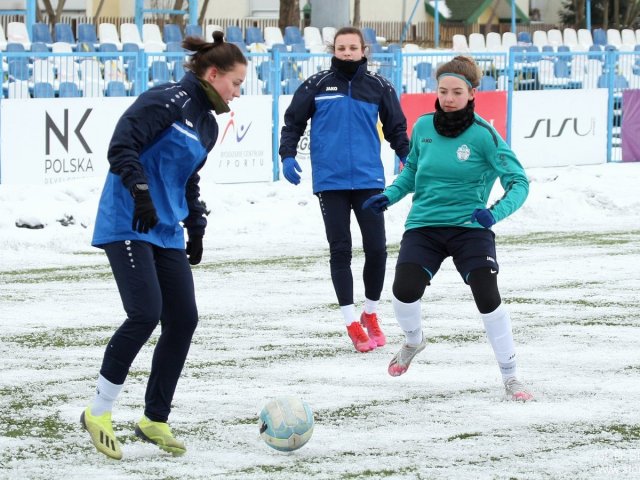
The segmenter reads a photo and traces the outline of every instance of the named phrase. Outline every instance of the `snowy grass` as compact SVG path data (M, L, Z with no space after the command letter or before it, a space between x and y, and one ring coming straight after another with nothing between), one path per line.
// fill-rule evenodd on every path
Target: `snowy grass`
M123 446L124 460L115 463L96 453L78 422L80 412L91 398L105 343L124 317L112 274L104 256L79 252L69 266L11 269L0 272L0 357L0 478L224 479L429 479L635 478L640 472L640 419L636 399L640 390L640 299L636 292L640 279L640 230L605 232L544 232L498 236L501 293L512 315L519 360L519 375L537 395L536 403L522 404L504 401L498 372L469 291L447 260L423 299L424 326L430 343L405 376L392 379L385 368L403 339L394 319L389 297L398 245L391 244L386 283L380 310L389 344L368 354L357 354L350 345L335 306L326 250L310 248L292 256L276 255L260 258L208 259L194 270L201 320L175 398L171 421L174 432L188 444L188 454L175 458L133 437L133 426L141 414L148 370L156 334L137 357L114 412L114 427ZM268 448L258 437L257 414L268 399L281 394L299 395L313 408L316 426L312 440L300 450L287 455ZM354 276L359 279L363 258L360 250L355 251ZM362 301L361 282L356 281L356 296Z

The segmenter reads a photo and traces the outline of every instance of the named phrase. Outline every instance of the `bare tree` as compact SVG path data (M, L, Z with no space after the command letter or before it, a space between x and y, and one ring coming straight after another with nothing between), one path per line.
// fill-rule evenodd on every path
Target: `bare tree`
M51 26L59 22L66 0L59 0L58 3L57 8L54 10L50 0L43 0L44 8L47 14L48 18L48 22ZM39 15L39 20L43 19Z
M204 22L205 15L208 8L209 0L205 0L202 2L202 6L200 14L198 20L198 24L202 25Z
M100 0L100 1L95 13L94 18L98 18L100 16L102 9L104 5L105 0Z
M360 28L361 19L361 15L360 0L354 0L354 14L353 21L352 23L354 27L359 28Z
M299 26L300 22L300 11L299 0L280 0L279 18L278 27L283 31L286 26Z

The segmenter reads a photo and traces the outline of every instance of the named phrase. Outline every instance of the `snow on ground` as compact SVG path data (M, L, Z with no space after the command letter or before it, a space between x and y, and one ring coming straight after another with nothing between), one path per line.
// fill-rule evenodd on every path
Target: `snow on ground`
M394 264L410 199L390 208L386 214L389 261L380 313L389 343L369 354L357 354L350 345L336 307L328 269L328 255L319 208L307 178L297 188L285 182L241 185L202 184L202 196L211 210L203 263L194 269L201 321L174 402L171 422L175 433L186 442L189 453L176 459L133 437L133 425L140 415L155 335L136 360L113 414L116 431L123 444L124 460L115 463L96 453L77 420L82 409L91 398L105 343L124 317L120 301L104 254L90 246L91 229L103 180L87 180L44 187L0 185L0 451L0 478L100 478L121 479L172 478L288 479L381 478L634 478L640 475L640 417L635 400L640 392L640 301L637 294L640 283L640 164L610 164L594 166L530 169L531 191L524 208L497 226L501 294L513 317L520 375L537 395L535 404L503 402L499 373L469 292L448 260L423 298L424 324L431 343L402 378L387 375L386 366L403 339L389 303ZM267 400L282 393L302 396L313 408L317 425L309 444L289 455L268 448L258 437L257 414ZM354 258L354 277L359 280L363 259L359 249ZM16 228L15 222L46 225L41 229ZM362 286L356 281L356 300L362 303ZM359 234L354 226L354 243L359 246Z

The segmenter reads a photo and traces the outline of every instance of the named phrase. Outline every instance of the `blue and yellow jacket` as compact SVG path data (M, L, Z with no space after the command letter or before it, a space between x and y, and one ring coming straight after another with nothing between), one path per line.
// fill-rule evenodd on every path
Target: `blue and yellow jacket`
M212 110L213 106L198 78L188 71L179 83L159 85L141 94L118 121L108 151L110 170L105 183L99 204L92 244L98 246L121 240L140 240L165 248L183 249L185 245L182 221L189 234L203 235L207 223L204 214L205 210L199 199L199 171L205 163L208 153L214 146L218 133L218 126ZM132 230L133 199L130 193L132 185L147 182L160 222L147 233L139 233Z
M314 193L328 190L381 189L385 187L385 176L380 154L380 139L377 128L378 116L381 122L384 136L399 157L407 157L409 150L406 122L396 93L392 86L384 77L367 71L366 61L359 68L351 80L333 65L330 69L311 76L296 91L284 117L284 124L281 133L279 153L282 159L296 156L298 142L306 129L307 121L311 118L310 151Z

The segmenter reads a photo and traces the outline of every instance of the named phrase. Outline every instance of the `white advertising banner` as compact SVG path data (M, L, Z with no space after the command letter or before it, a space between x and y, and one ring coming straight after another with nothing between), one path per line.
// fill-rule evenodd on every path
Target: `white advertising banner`
M296 158L303 171L303 175L308 173L310 175L311 171L310 154L310 126L311 122L308 122L307 127L303 135L298 142L298 152ZM387 178L394 174L395 160L395 153L390 146L389 142L384 139L380 122L378 122L378 128L381 141L381 157ZM284 124L284 115L291 102L293 95L281 95L279 98L279 113L278 136L280 136L281 129ZM341 128L339 125L335 128Z
M107 151L115 125L122 114L135 98L118 98L100 98L30 99L29 100L5 99L0 102L1 127L0 131L1 145L0 181L4 184L52 184L80 178L105 176L108 170Z
M208 157L205 167L200 171L200 175L203 180L221 183L267 182L273 180L272 133L272 97L267 95L261 96L243 96L234 100L230 104L231 112L217 116L219 131L217 142Z
M538 167L595 164L605 163L607 158L607 111L608 89L566 89L562 90L524 91L514 92L512 114L511 147L524 167Z

